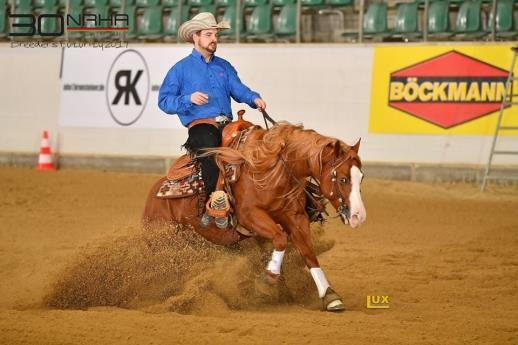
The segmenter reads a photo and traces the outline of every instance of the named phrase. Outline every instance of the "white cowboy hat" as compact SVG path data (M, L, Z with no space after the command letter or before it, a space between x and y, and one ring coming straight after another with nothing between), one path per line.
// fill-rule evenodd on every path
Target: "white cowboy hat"
M201 12L195 16L190 20L183 23L179 28L178 32L178 36L182 41L187 42L193 42L192 37L193 33L197 32L201 30L212 29L224 30L225 29L230 29L230 25L227 21L223 21L218 24L213 14L209 12Z

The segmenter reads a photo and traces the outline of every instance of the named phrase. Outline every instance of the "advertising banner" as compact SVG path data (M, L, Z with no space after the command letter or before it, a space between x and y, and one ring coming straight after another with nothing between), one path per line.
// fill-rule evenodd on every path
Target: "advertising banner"
M376 47L374 53L369 129L371 133L427 134L493 135L504 94L512 94L513 88L505 89L512 56L511 46L501 45L476 45L472 46ZM505 125L518 125L518 107L507 106L504 112ZM518 134L509 131L503 134ZM518 72L518 64L514 73Z
M67 49L64 54L63 71L61 82L60 126L65 127L121 127L144 128L183 128L178 118L174 115L168 116L158 108L158 91L168 70L178 61L190 53L192 47L169 49L148 47L144 49L105 49L100 53L98 49Z

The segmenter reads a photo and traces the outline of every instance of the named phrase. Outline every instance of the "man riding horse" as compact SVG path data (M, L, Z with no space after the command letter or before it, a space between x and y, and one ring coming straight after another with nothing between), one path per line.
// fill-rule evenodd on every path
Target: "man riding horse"
M193 43L194 47L191 54L178 62L169 70L160 88L158 104L161 110L168 114L177 114L182 124L188 128L188 138L184 146L191 155L197 158L200 164L206 193L209 198L209 213L217 195L219 200L218 209L229 209L228 198L223 191L215 192L219 171L213 156L205 156L197 157L204 149L220 146L222 129L227 124L233 120L230 97L240 103L245 103L254 108L265 109L266 104L259 94L251 90L241 82L234 67L227 61L215 55L219 31L230 28L229 24L225 22L217 23L213 15L207 12L202 12L180 26L179 31L179 38L184 41ZM227 227L226 214L223 221L216 219L216 223Z

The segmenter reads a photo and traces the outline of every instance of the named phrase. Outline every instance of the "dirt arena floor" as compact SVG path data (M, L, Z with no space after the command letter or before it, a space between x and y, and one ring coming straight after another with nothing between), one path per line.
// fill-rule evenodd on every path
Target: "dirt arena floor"
M283 267L285 278L278 288L265 291L258 281L269 254L269 248L261 249L254 240L246 240L240 248L229 250L210 245L182 227L169 227L142 232L139 222L146 194L157 175L78 171L39 172L27 169L0 168L0 344L390 344L518 344L518 188L492 187L483 195L476 186L460 184L425 184L364 179L363 194L368 214L366 223L359 229L346 228L335 218L313 229L321 264L335 290L343 296L348 311L335 314L320 311L316 290L307 271L303 268L296 252L288 253ZM389 309L366 309L367 295L389 295Z

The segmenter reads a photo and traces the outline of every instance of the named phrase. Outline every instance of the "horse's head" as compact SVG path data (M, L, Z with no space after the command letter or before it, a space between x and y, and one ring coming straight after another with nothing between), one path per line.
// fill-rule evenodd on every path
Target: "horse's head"
M358 155L358 151L360 144L360 139L355 145L350 147L337 140L332 144L328 145L322 154L322 167L320 179L320 189L323 194L335 208L344 224L348 223L351 227L355 228L365 221L366 217L366 211L360 193L360 186L363 178L363 174L361 170L361 162Z

